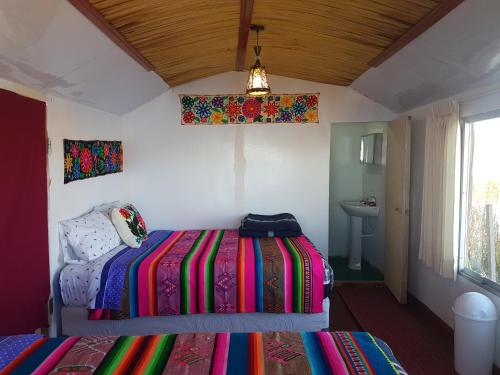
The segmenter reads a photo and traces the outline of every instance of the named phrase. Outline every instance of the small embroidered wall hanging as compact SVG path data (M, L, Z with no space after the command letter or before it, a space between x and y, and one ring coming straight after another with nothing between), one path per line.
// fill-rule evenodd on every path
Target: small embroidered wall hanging
M123 168L123 150L121 141L101 141L95 140L91 141L71 140L64 139L64 183L100 176L112 173L122 172Z
M319 93L314 94L281 94L258 97L243 95L180 95L181 109L181 125L209 125L232 124L245 124L262 123L266 124L287 123L318 123L318 109Z

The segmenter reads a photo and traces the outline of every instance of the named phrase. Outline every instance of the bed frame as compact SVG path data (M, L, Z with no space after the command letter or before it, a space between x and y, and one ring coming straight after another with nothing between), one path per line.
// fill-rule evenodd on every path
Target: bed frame
M61 307L62 334L72 336L107 335L151 335L165 333L214 332L251 332L274 331L320 331L329 328L329 310L330 302L327 297L323 301L323 312L314 314L294 313L281 314L267 313L246 313L228 314L216 313L167 316L155 317L145 317L123 320L88 320L88 309L79 307Z

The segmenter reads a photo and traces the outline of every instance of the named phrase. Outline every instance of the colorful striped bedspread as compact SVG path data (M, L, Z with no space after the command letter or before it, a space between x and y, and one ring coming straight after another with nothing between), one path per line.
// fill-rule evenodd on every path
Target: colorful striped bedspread
M89 315L90 319L125 319L138 317L204 313L242 313L246 312L297 313L321 313L324 296L325 271L322 257L305 236L285 238L259 238L239 237L237 230L211 230L165 231L154 231L139 249L125 248L106 262L100 273L100 283L94 306Z
M301 333L287 332L283 333L237 333L160 335L156 336L128 336L114 337L108 336L47 338L36 335L13 336L0 339L0 374L65 374L69 373L122 374L177 374L216 375L313 374L319 375L326 374L342 375L347 374L406 374L385 343L366 332L333 332Z

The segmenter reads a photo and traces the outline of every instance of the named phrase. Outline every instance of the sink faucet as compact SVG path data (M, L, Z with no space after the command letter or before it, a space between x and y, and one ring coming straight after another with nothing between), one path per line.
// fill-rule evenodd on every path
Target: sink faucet
M376 197L375 197L374 193L370 193L369 197L366 200L366 204L370 206L375 206L377 205L376 201Z

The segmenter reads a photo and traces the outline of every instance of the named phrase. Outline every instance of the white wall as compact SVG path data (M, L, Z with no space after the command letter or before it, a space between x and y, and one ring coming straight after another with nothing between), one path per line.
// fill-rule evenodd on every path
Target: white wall
M360 138L364 131L364 124L348 123L332 124L331 133L330 166L330 248L330 255L335 256L348 257L349 253L350 235L350 219L348 214L344 211L340 205L341 202L347 200L361 200L363 197L363 166L360 162Z
M229 72L180 86L171 90L123 117L123 134L126 145L127 175L134 201L142 212L151 228L198 228L237 227L242 216L248 212L271 213L287 211L296 215L306 233L323 253L328 252L329 173L330 123L335 122L359 122L392 119L393 113L348 88L321 84L270 75L269 80L274 93L320 92L319 124L315 125L181 126L178 93L207 94L242 93L247 76L245 72Z
M449 325L453 326L454 316L451 309L455 298L463 293L473 291L482 293L490 297L497 306L497 310L500 315L500 298L487 291L474 283L458 275L455 281L442 278L431 269L424 266L418 259L421 211L423 167L424 161L425 129L425 116L430 107L429 105L408 112L407 115L412 116L411 171L410 234L408 287L409 291ZM469 115L476 114L478 110L485 112L500 109L498 99L500 91L477 96L473 99L466 99L468 94L464 94L456 99L463 101L461 105L461 111L463 115ZM497 328L495 364L500 367L500 323Z
M380 208L380 213L377 219L365 220L365 231L375 231L375 238L363 238L363 258L382 272L384 265L384 233L385 177L385 156L387 123L381 122L370 122L366 123L343 123L333 124L331 132L330 177L330 255L347 257L349 253L349 242L350 230L349 217L339 205L343 200L359 200L367 198L372 192L377 199L377 203ZM383 148L384 152L382 165L364 165L359 162L360 144L360 136L373 133L384 133L384 143Z
M384 271L385 235L385 182L387 135L387 123L368 123L364 124L363 134L379 133L383 133L383 152L381 165L363 165L363 198L367 197L372 193L375 195L379 209L379 216L376 218L368 218L365 222L365 231L370 232L374 229L374 238L363 238L363 258L376 268L382 272Z
M500 0L465 0L447 15L378 67L369 69L352 83L353 88L397 112L401 112L454 95L474 87L479 89L500 83L500 29L498 25L498 14L500 14Z
M46 93L51 93L85 105L89 105L116 114L123 114L157 96L169 87L156 73L146 71L76 9L68 0L1 0L0 5L0 77L35 88Z

